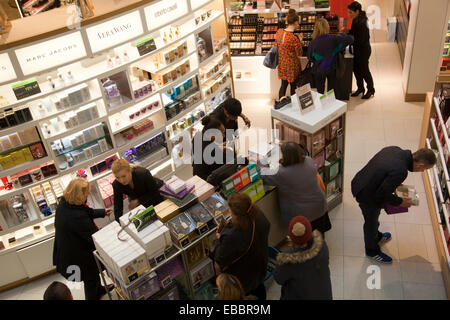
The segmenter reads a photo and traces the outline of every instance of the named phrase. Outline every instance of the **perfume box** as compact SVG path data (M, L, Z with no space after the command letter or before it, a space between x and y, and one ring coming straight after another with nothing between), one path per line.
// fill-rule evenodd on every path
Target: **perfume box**
M196 223L192 219L187 213L184 212L171 219L167 224L171 232L173 241L183 248L190 244L196 236Z
M179 292L177 287L176 285L172 285L170 288L164 291L155 298L157 300L179 300L180 298Z
M234 186L232 178L231 177L226 179L222 182L222 189L224 193L227 197L236 192Z
M312 154L314 155L318 152L325 147L325 130L321 130L312 136Z
M188 267L191 268L197 264L199 262L206 257L206 255L203 241L199 241L194 245L186 250L187 262Z
M398 187L397 186L396 192L397 196L401 197L402 198L408 198L412 200L412 204L415 206L418 206L419 204L419 197L414 186L408 185L403 185Z
M238 172L240 174L243 187L248 186L246 185L250 184L250 180L248 172L248 168L246 167L242 169Z
M190 274L194 289L198 289L204 283L213 277L214 277L215 273L212 260L210 258L206 258L200 263L195 267L192 269Z
M179 255L158 268L156 271L160 285L163 289L167 287L172 283L172 279L174 279L180 275L184 272L184 268L183 261L181 257L181 255Z
M195 185L195 189L193 191L194 194L197 198L199 202L201 202L209 198L214 192L214 188L213 186L197 176L193 176L193 177L186 181L186 183Z
M324 170L325 176L327 181L330 181L334 179L338 176L339 176L341 170L340 169L341 161L339 158L337 161L331 162L325 161L325 165Z
M336 138L338 131L341 127L340 120L340 118L339 118L334 121L330 123L326 131L326 139L329 140Z
M103 124L100 124L94 127L96 131L96 135L98 138L106 136L105 135L105 133Z
M156 274L157 273L153 272L147 275L138 281L140 282L134 285L127 290L129 293L129 298L132 300L144 300L148 299L160 291L161 288Z
M197 203L186 211L186 212L192 219L196 224L197 229L197 233L200 235L205 233L216 226L214 222L214 218L212 214L200 203Z
M229 207L225 199L217 193L214 193L212 196L202 202L202 204L215 218L217 223L221 221L217 218L221 216L225 218L231 217L231 212Z
M258 199L256 189L254 184L251 185L247 187L243 190L241 192L246 194L251 198L253 203L257 201Z
M318 153L318 154L313 157L313 160L317 170L318 170L324 166L325 162L325 149Z
M257 167L255 163L250 163L247 167L249 175L249 176L251 183L259 179L259 173L257 169Z
M255 187L257 194L258 200L265 196L265 192L264 185L262 180L260 179L255 183Z
M179 207L169 200L166 200L155 206L155 211L159 220L164 223L168 222L170 220L176 216L179 212Z

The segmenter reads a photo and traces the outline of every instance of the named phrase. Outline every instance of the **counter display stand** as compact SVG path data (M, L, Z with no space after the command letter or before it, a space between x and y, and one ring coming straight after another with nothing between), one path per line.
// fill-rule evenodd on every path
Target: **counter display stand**
M315 92L312 92L315 108L311 111L305 114L301 114L299 109L294 108L290 104L278 110L271 108L272 129L277 129L276 134L274 137L275 142L282 141L294 141L304 146L308 151L315 163L316 167L322 178L326 187L326 194L329 211L342 202L342 198L344 178L345 133L347 103L337 100L327 107L322 106L320 100L321 95Z
M424 111L420 144L420 148L428 148L434 151L437 157L437 163L435 167L427 171L422 174L428 203L441 270L447 294L450 298L450 239L449 235L450 221L450 200L449 196L450 186L449 168L450 142L448 133L450 125L450 121L447 120L448 116L443 113L440 96L442 88L450 88L450 82L441 82L439 78L435 86L435 91L427 94L426 104Z
M27 19L51 18L61 13L57 9L14 22L9 37L0 39L0 67L5 71L0 78L0 157L2 188L0 192L0 264L5 271L0 277L0 291L16 285L54 269L51 258L54 238L54 214L63 190L75 176L87 178L93 188L87 203L96 208L112 207L111 166L114 159L121 157L150 169L154 176L164 179L177 171L172 152L180 135L200 123L202 118L234 92L230 56L226 37L217 29L226 28L222 2L217 0L196 1L192 0L170 1L177 5L175 12L164 9L163 5L172 6L168 1L129 1L107 7L100 1L93 0L97 15L75 31L62 27L64 21L56 20L53 38L47 39L35 34L27 38L15 31L30 23ZM123 33L110 31L116 25ZM29 63L33 60L40 59L39 63Z

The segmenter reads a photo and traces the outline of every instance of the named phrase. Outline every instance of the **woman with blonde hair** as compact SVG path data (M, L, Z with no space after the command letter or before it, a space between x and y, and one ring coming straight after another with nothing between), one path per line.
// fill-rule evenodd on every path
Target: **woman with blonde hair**
M216 234L218 238L214 253L215 266L218 273L225 272L235 276L239 279L246 295L255 295L260 300L266 300L266 293L264 285L264 281L267 269L268 257L268 236L270 228L270 224L260 209L254 204L249 196L243 193L235 193L229 197L228 202L231 212L231 220L221 231Z
M94 222L94 218L101 218L110 215L111 210L99 209L93 209L87 206L87 201L90 191L90 185L88 181L82 178L78 178L71 181L65 190L57 208L55 218L55 235L53 257L53 263L60 274L70 281L84 281L85 300L98 300L112 287L105 288L101 286L98 269L93 254L95 248L92 236L98 229Z
M112 172L116 180L112 183L114 194L114 214L117 222L123 213L123 199L124 195L128 195L129 203L128 209L131 210L142 204L144 207L155 206L165 199L160 195L159 190L163 183L158 179L154 178L148 169L131 164L124 159L116 159L112 165Z
M257 297L251 296L246 296L241 284L239 280L236 276L229 274L225 273L221 273L216 279L216 284L218 288L218 300L253 300Z
M308 48L308 59L313 62L312 72L314 76L314 79L318 92L322 94L325 92L325 80L328 80L327 91L335 89L336 81L336 70L337 64L336 55L346 47L353 43L354 39L352 35L335 35L329 34L330 28L327 20L323 18L318 18L315 24L311 42Z

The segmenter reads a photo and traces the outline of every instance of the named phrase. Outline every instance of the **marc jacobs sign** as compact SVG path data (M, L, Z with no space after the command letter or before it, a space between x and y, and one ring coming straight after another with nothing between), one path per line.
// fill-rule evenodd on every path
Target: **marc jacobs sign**
M70 34L42 42L16 50L15 52L21 68L24 75L28 75L59 66L86 56L86 52L80 32L75 32Z
M0 83L2 83L16 79L16 74L8 54L7 53L4 53L0 54Z
M187 14L188 12L187 0L163 0L165 1L160 1L145 8L145 15L149 31L151 31L169 23L174 22L179 18Z
M86 32L88 37L92 52L95 53L102 50L110 48L134 38L135 38L143 34L143 30L141 18L139 11L135 11L120 17L106 21L108 22L101 23L86 29Z

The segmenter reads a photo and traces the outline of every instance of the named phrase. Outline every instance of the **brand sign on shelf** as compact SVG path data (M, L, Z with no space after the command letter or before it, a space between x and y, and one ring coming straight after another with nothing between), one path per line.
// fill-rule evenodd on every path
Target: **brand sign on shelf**
M80 32L76 32L53 39L45 41L19 49L15 50L16 55L23 73L24 75L28 75L59 66L86 56L86 52L82 37Z
M143 30L141 18L139 11L135 11L117 18L109 20L105 22L86 29L87 36L93 53L109 48L139 36L143 34Z
M160 1L147 7L144 9L148 28L150 31L158 28L171 22L175 22L179 18L183 16L188 13L187 0L163 0L165 1Z
M195 10L203 6L212 1L213 0L190 0L191 8L193 10Z
M156 50L156 45L154 40L153 37L149 37L147 38L137 42L136 45L137 48L140 55L141 56L142 56Z
M25 81L12 85L12 89L18 101L19 100L32 96L32 95L40 93L41 91L36 78L32 78Z
M7 53L4 53L0 54L0 75L1 75L0 79L0 83L6 82L17 78L15 71L11 62L8 54Z

